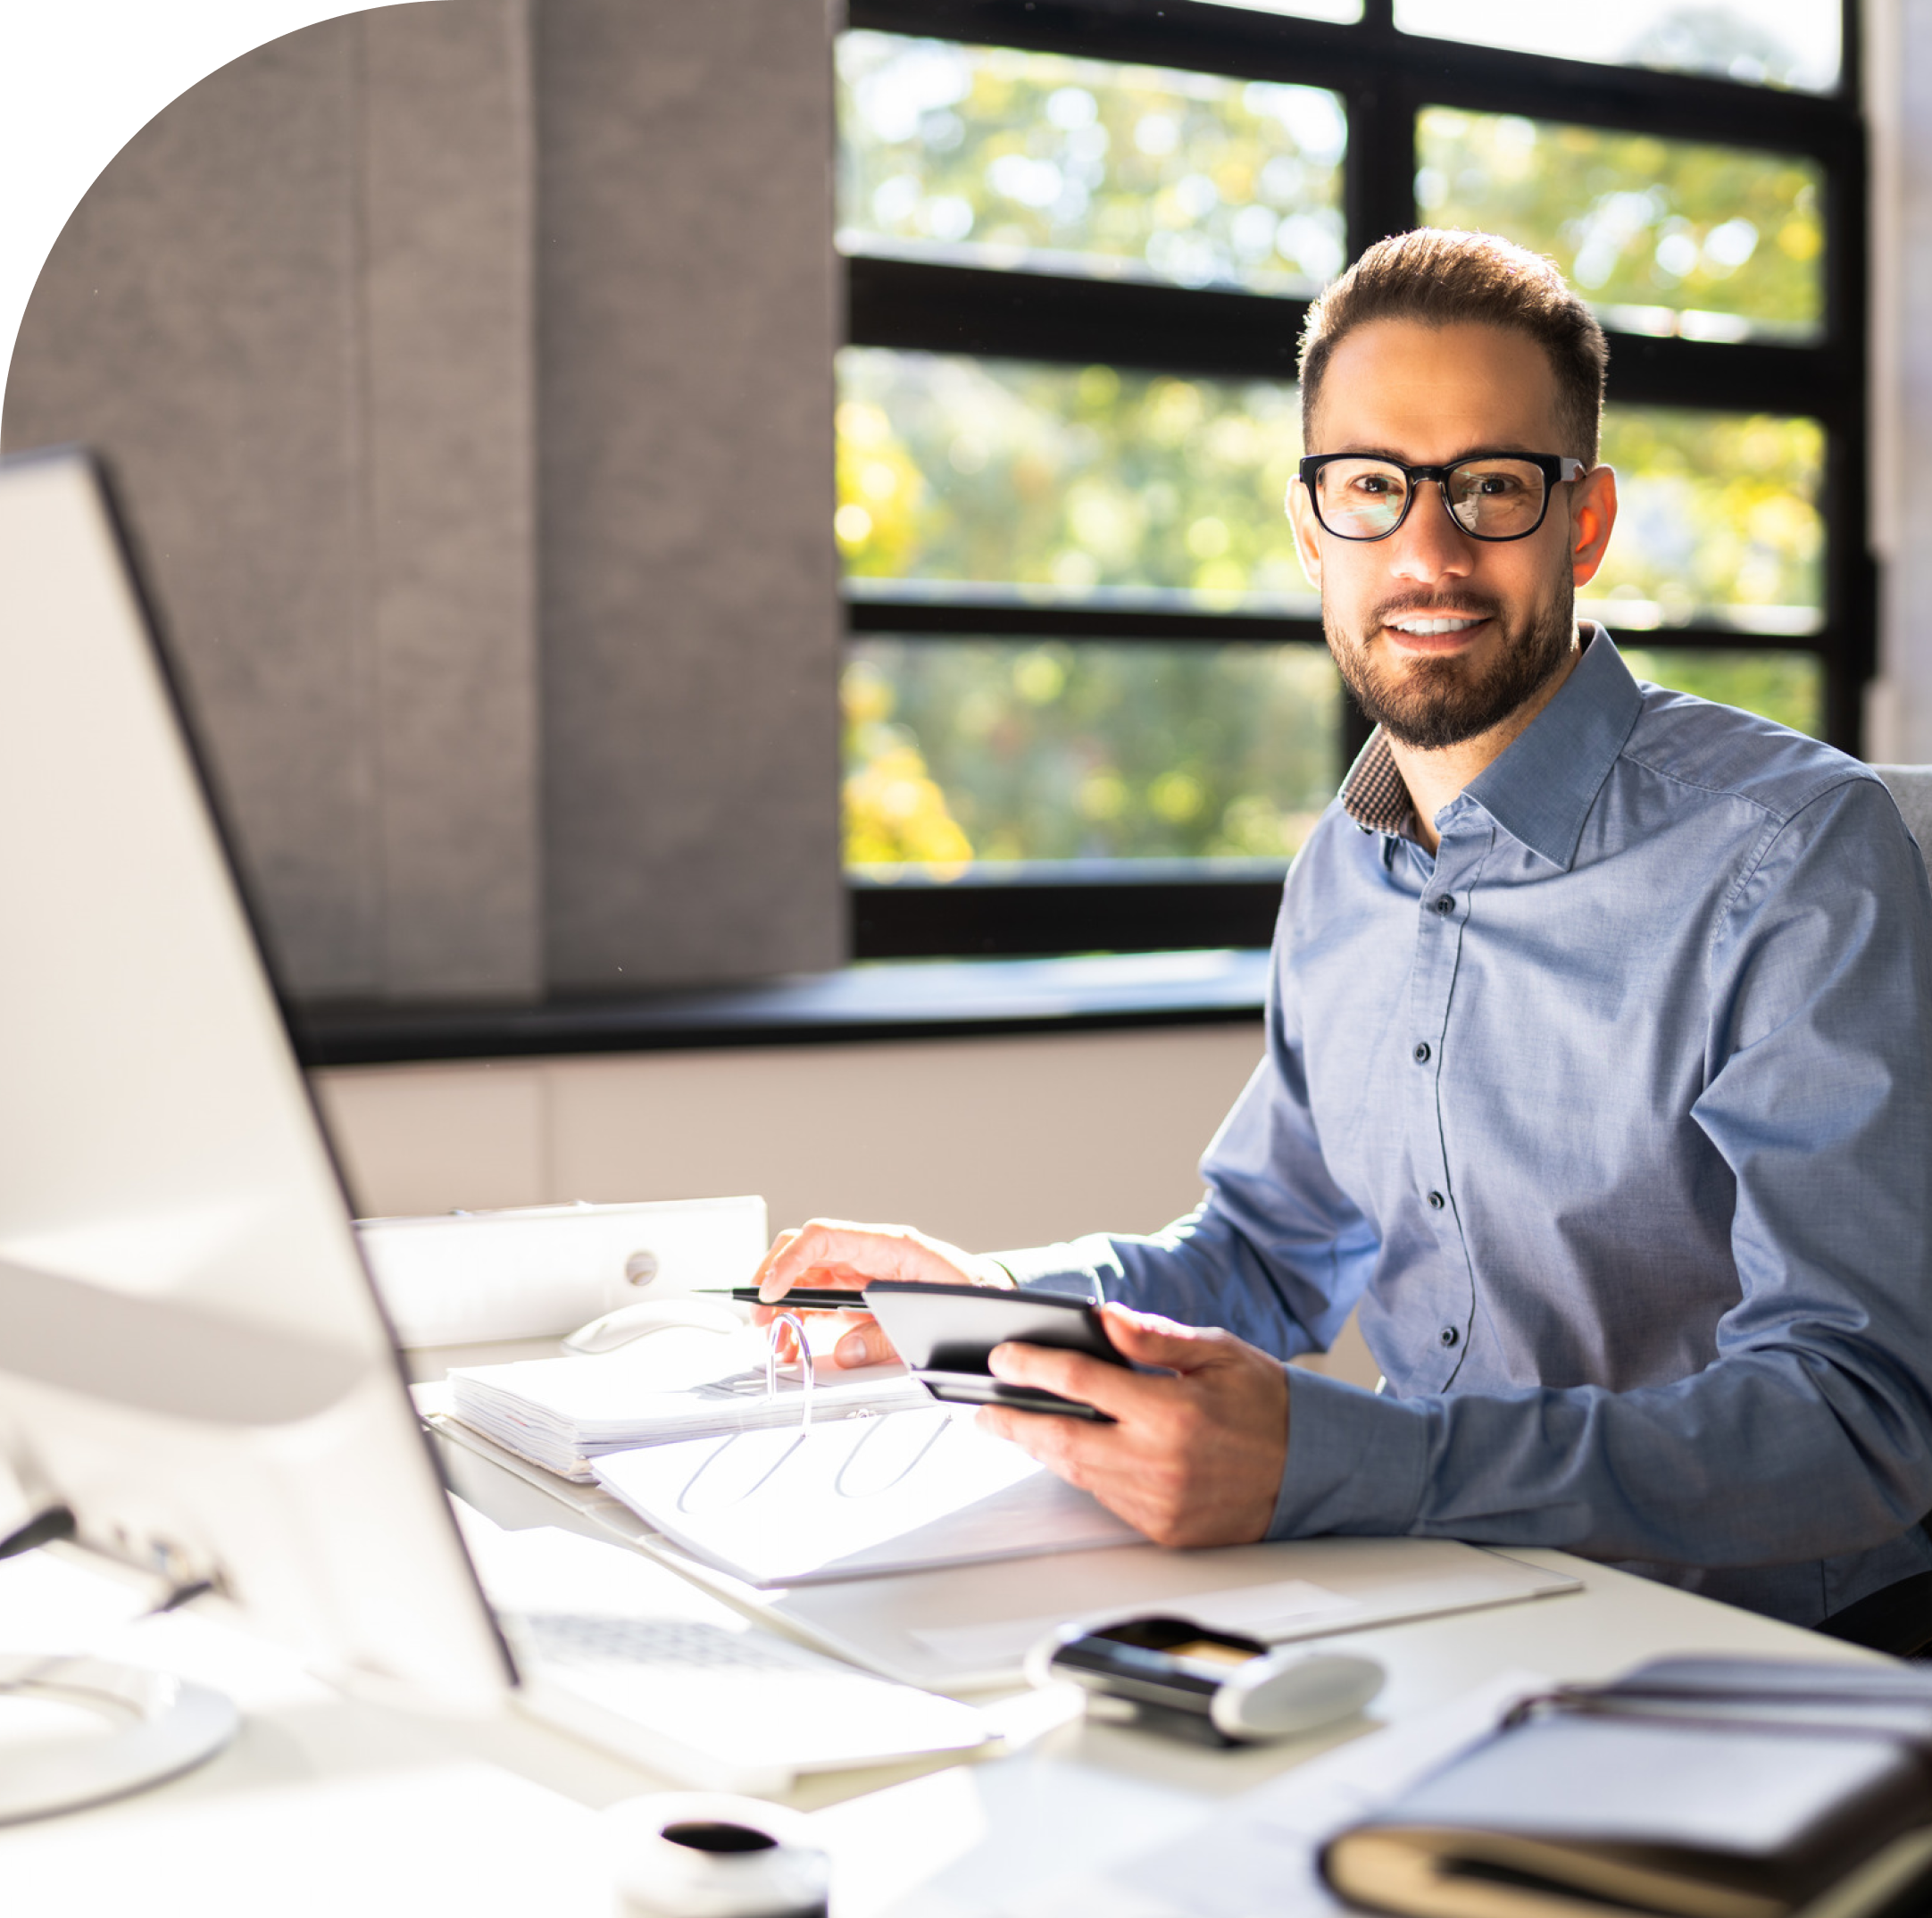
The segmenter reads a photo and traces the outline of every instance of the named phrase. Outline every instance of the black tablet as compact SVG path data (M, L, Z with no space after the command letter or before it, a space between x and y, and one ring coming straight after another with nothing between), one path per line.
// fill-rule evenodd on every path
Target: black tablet
M992 1349L1002 1343L1017 1342L1078 1352L1123 1367L1128 1363L1112 1344L1100 1314L1091 1302L1064 1295L902 1281L876 1281L864 1288L864 1305L875 1315L910 1371L936 1397L958 1404L1012 1405L1016 1409L1115 1422L1096 1408L1040 1388L1011 1385L992 1377L987 1363Z

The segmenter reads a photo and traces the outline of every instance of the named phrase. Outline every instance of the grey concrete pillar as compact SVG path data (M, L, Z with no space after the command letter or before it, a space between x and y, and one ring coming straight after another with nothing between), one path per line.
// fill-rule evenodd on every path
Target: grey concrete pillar
M363 286L367 427L365 467L377 763L382 990L388 997L536 994L543 985L536 521L533 105L528 0L452 0L375 11L361 18L363 124Z
M822 0L710 0L703 6L638 4L637 0L546 0L538 15L540 381L545 827L549 972L554 983L601 989L831 966L843 957L845 901L838 853L836 674L839 633L833 540L832 355L837 336L830 179L834 135L829 41Z

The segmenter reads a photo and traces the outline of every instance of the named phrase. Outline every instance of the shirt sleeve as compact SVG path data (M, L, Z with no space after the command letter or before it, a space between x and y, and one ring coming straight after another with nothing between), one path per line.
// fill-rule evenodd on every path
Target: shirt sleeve
M1617 1394L1589 1387L1380 1398L1322 1377L1291 1372L1290 1449L1271 1535L1409 1532L1494 1543L1569 1547L1595 1557L1715 1567L1788 1563L1868 1548L1896 1536L1932 1506L1932 904L1923 864L1884 788L1858 778L1835 786L1767 833L1728 901L1709 950L1703 1088L1691 1110L1736 1184L1731 1239L1741 1297L1718 1324L1716 1360L1688 1379Z
M1200 1168L1209 1188L1199 1208L1158 1233L1146 1236L1094 1235L1075 1241L995 1255L1020 1283L1114 1300L1189 1324L1220 1326L1282 1359L1328 1347L1341 1330L1372 1272L1378 1242L1360 1210L1336 1185L1323 1159L1309 1100L1299 1039L1299 1007L1287 940L1277 935L1269 988L1264 1056L1207 1149Z

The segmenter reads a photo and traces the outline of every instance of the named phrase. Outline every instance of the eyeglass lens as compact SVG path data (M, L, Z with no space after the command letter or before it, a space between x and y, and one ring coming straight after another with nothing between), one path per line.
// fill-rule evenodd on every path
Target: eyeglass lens
M1460 464L1451 469L1445 484L1445 497L1452 517L1471 536L1492 538L1519 537L1535 528L1545 508L1545 482L1543 470L1528 461L1490 457ZM1333 534L1345 538L1373 539L1387 534L1402 518L1408 498L1408 480L1401 466L1374 458L1348 458L1328 462L1317 474L1316 504L1320 521Z

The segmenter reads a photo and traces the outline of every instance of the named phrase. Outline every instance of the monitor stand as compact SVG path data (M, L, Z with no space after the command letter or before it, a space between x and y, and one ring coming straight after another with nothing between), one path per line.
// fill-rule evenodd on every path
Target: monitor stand
M12 1747L0 1736L0 1825L64 1813L137 1792L181 1774L216 1755L232 1739L239 1722L236 1708L225 1695L168 1674L87 1656L0 1655L0 1729L12 1700L86 1709L109 1721L103 1736Z

